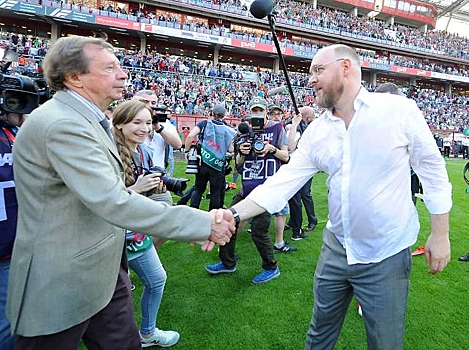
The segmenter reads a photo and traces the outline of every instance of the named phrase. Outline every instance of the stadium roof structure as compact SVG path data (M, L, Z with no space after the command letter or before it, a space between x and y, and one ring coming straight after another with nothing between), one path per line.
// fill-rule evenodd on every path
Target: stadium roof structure
M469 0L427 0L423 2L425 2L433 5L437 7L438 13L438 18L446 17L453 18L469 22Z

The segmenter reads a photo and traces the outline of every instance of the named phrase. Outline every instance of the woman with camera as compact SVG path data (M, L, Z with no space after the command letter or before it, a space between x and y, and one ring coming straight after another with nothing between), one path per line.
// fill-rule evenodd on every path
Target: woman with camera
M139 100L131 100L118 105L114 112L113 121L113 133L120 157L124 165L127 188L144 195L149 195L155 192L162 192L166 190L159 173L147 173L148 169L152 167L152 163L150 151L143 143L151 130L152 126L152 110ZM140 232L127 231L126 240L127 254L130 268L137 274L144 284L144 289L141 301L141 321L140 330L142 347L158 346L167 347L174 345L178 342L180 335L174 331L163 331L156 328L156 320L158 311L162 298L167 275L161 263L151 238Z

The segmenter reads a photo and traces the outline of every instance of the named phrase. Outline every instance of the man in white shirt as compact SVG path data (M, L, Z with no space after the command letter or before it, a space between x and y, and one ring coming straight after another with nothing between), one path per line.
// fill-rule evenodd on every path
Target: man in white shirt
M305 349L332 349L336 342L352 296L362 305L369 349L402 349L411 264L410 247L416 242L419 229L418 214L408 193L410 188L409 163L421 179L424 190L423 200L431 216L431 231L425 247L428 273L435 274L443 270L450 259L449 224L449 211L452 205L451 189L445 165L423 116L414 101L402 96L369 93L361 84L360 60L354 50L344 45L332 45L318 51L310 65L311 83L314 87L317 105L327 110L306 129L291 160L261 186L255 188L246 199L230 208L236 221L245 220L264 211L273 213L281 209L287 200L312 176L321 170L327 173L329 220L323 233L323 243L314 278L314 308Z

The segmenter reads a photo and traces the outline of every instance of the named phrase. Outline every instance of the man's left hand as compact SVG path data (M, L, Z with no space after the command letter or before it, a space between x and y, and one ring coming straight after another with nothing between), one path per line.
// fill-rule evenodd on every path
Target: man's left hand
M449 237L446 235L438 235L431 233L427 241L425 248L426 262L427 266L431 266L427 273L436 274L442 271L446 266L450 260L451 253Z

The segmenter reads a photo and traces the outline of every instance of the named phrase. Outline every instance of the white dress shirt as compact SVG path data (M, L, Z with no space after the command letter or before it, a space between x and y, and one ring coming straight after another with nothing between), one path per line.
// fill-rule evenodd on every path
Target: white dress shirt
M256 188L248 197L269 212L274 213L282 209L286 201L296 193L308 179L319 171L323 171L329 175L326 182L328 189L329 220L326 226L345 248L349 264L379 262L414 244L420 228L417 212L411 199L409 163L420 178L424 190L423 201L431 214L447 214L452 207L451 188L444 162L422 114L415 103L406 97L388 94L370 93L362 87L354 103L355 113L347 130L343 121L328 111L309 125L299 142L298 147L291 160L263 185Z
M152 159L153 165L165 168L164 162L165 156L165 150L166 142L161 135L153 131L152 132L152 137L147 137L144 143L151 149ZM176 127L168 120L163 123L158 123L164 127L166 131L177 132Z

